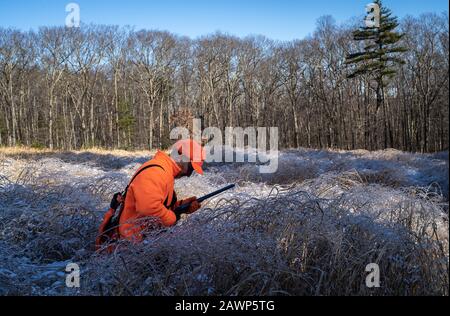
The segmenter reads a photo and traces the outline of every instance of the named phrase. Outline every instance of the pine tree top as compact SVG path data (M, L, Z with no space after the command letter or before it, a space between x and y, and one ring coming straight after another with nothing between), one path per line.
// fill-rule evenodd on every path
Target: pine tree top
M349 54L346 59L346 64L356 66L347 78L353 78L357 76L369 74L373 79L377 81L378 86L385 86L389 83L384 81L395 76L397 66L405 62L400 58L400 54L406 51L406 49L398 45L404 34L395 31L399 25L397 17L393 15L392 11L383 5L382 0L375 0L374 3L378 5L380 10L379 22L379 27L375 27L363 26L353 32L353 37L355 41L365 41L364 51Z

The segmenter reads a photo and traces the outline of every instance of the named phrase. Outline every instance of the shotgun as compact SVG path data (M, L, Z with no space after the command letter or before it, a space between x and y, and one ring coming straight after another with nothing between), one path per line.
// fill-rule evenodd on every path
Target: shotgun
M198 202L200 203L221 193L231 189L235 187L235 184L231 184L223 188L208 194L204 196L197 199ZM180 214L186 211L189 207L191 203L186 203L188 204L184 204L176 208L174 211L176 214Z

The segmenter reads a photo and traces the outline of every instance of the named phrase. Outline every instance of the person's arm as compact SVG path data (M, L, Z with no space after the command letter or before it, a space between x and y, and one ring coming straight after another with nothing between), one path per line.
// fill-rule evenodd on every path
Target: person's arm
M168 181L167 176L164 171L159 168L151 168L140 175L134 180L131 186L135 200L136 211L145 216L151 216L158 217L164 226L169 227L174 225L177 220L175 213L165 207L164 202L167 197L167 191Z

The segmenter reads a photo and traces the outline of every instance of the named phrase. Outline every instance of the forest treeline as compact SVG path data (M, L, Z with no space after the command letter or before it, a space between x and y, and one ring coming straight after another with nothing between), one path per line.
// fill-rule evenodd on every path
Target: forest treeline
M202 118L204 127L252 126L279 127L280 148L297 147L355 149L363 148L371 150L393 148L408 151L432 152L448 149L449 138L449 42L448 13L403 18L397 30L404 33L400 44L408 49L402 56L405 63L400 66L386 90L385 103L382 110L377 109L376 94L369 75L347 78L352 66L346 63L346 55L364 49L364 42L354 41L352 33L361 23L339 25L329 16L319 18L315 31L305 39L288 42L273 41L261 36L240 38L220 33L208 35L194 40L162 31L137 30L117 26L83 25L79 28L45 27L29 32L0 28L0 146L22 145L66 150L93 147L139 149L166 147L170 144L169 133L173 127L187 124L193 118Z

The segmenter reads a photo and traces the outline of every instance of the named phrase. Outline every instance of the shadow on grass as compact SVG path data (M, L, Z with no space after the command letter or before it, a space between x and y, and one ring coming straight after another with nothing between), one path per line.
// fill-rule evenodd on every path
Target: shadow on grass
M153 156L125 156L110 154L100 154L89 152L79 152L66 151L64 152L20 153L6 153L4 156L15 159L21 159L38 161L42 159L51 158L59 159L65 163L76 164L87 164L87 165L99 168L105 171L114 170L118 170L130 164L135 163L142 164L149 160Z

